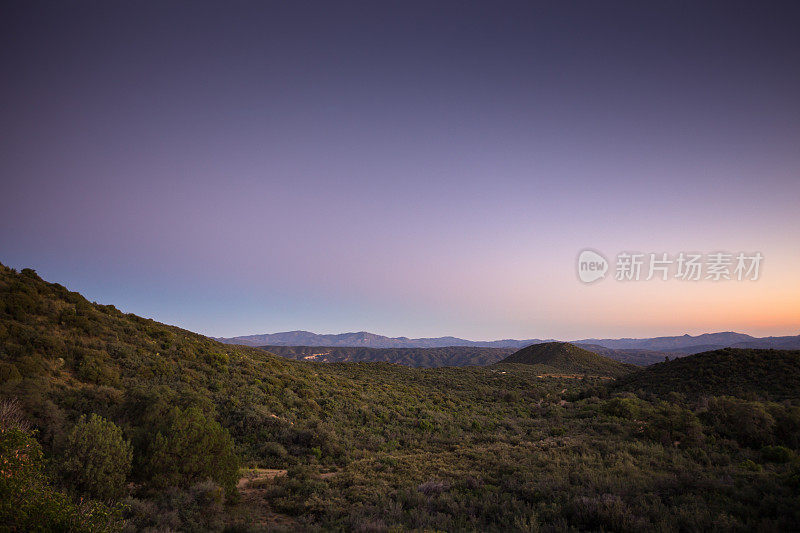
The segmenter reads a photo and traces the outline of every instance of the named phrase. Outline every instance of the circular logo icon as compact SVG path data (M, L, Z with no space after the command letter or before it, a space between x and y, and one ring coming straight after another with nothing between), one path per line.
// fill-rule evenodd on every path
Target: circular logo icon
M604 256L593 250L586 249L580 252L577 263L578 275L579 279L585 283L592 283L604 278L608 270L609 266L608 262Z

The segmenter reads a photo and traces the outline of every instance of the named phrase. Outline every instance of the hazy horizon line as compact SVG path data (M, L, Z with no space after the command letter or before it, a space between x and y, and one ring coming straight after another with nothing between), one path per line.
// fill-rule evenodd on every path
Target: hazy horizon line
M552 337L537 336L533 337L510 337L476 340L455 335L425 336L416 337L403 335L394 336L371 332L367 330L347 331L336 333L322 333L301 329L296 329L266 333L257 333L228 336L209 336L214 339L231 339L269 335L276 335L288 333L307 333L320 336L329 335L344 335L365 333L393 339L423 340L430 339L453 338L475 343L486 342L538 340L564 342L573 342L596 339L601 340L620 340L629 339L634 340L677 337L698 337L704 335L710 335L728 333L747 335L757 339L793 336L800 336L800 332L790 333L783 335L773 335L761 336L735 330L711 331L695 334L686 333L669 335L658 335L634 337L591 336L566 340Z

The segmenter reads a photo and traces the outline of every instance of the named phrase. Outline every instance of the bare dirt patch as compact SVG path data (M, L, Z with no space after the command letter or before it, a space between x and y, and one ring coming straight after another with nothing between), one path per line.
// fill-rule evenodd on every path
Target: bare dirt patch
M287 472L285 469L249 469L244 471L237 485L241 500L236 505L235 516L239 517L246 523L259 528L292 530L298 527L297 522L291 517L274 511L269 504L267 495L270 484L277 477L285 476Z
M549 373L547 374L542 374L535 376L538 378L550 378L573 379L582 379L588 375L582 374L559 374ZM587 377L605 380L613 380L614 378L610 376L597 376L591 375Z

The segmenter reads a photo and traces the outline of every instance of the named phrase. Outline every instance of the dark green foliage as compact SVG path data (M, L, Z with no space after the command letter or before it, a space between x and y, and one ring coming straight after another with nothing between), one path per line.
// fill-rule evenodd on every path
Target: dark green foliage
M183 489L171 487L148 499L130 498L125 502L127 524L126 531L222 531L226 525L224 510L224 490L212 481L204 481Z
M496 363L517 350L509 348L494 348L463 346L458 346L435 348L390 348L344 347L288 346L261 346L260 348L272 353L292 359L320 362L383 362L399 364L415 367L433 368L447 366L483 366Z
M692 411L668 402L658 402L646 411L644 434L666 446L673 445L694 446L700 444L703 438L702 427L698 418Z
M0 384L8 384L13 386L19 382L22 378L20 373L16 366L12 363L0 363Z
M751 402L730 397L711 398L708 403L708 409L704 416L709 423L720 434L735 440L743 446L758 448L775 442L776 419L770 412L769 405L758 402ZM782 406L774 405L778 412L783 410Z
M100 503L89 501L78 502L52 487L45 473L42 449L31 432L19 426L0 419L0 531L117 531L121 526L119 512Z
M727 348L719 350L697 354L650 366L641 371L624 377L617 385L621 390L642 391L650 394L663 396L673 392L679 392L693 398L725 395L748 399L761 399L778 401L798 397L800 389L800 350L743 349Z
M621 397L612 398L604 404L604 411L609 415L627 419L635 419L641 416L643 403L637 397L629 397L619 396Z
M148 447L145 462L145 478L150 486L164 488L172 486L184 488L194 483L210 479L220 484L228 495L232 495L238 480L238 461L234 452L233 442L227 431L215 421L208 419L198 408L191 408L184 411L176 409L168 415L171 422L163 431L156 433Z
M538 366L543 373L583 374L616 377L630 373L638 369L636 366L614 360L599 355L569 343L559 342L549 342L529 346L514 353L505 358L501 363L519 363Z
M126 481L131 468L132 454L131 444L123 438L122 431L113 423L93 413L88 419L82 416L69 435L64 451L63 468L65 477L75 488L96 498L106 500L118 499L124 495L126 490Z
M780 463L788 463L796 456L792 450L784 446L766 446L760 451L765 461Z

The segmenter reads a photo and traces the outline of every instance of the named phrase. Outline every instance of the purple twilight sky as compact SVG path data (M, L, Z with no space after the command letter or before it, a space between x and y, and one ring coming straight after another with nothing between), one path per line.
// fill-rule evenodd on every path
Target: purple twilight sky
M42 2L4 1L0 10L0 262L17 269L27 267L94 300L210 335L225 336L299 329L326 332L367 330L387 335L428 336L453 335L474 339L666 335L732 329L760 335L800 334L800 6L791 2L220 2ZM761 251L765 257L761 279L755 282L578 282L574 258L587 246L604 252Z

